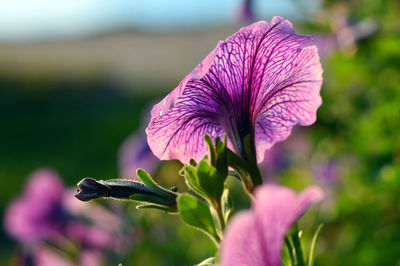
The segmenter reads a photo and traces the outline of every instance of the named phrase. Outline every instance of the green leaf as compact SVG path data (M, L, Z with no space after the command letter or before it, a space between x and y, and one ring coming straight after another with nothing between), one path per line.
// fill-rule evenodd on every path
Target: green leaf
M171 199L175 199L176 195L176 194L157 185L156 183L151 177L145 170L139 168L136 173L137 173L138 178L151 190L161 196Z
M315 253L317 244L323 224L320 224L317 229L315 233L314 234L311 244L309 254L308 262L308 266L313 266L315 257Z
M183 170L186 182L189 187L190 188L197 193L203 196L207 196L202 190L199 182L197 172L197 168L191 165L188 165L183 167Z
M213 202L213 204L217 204L220 200L222 194L223 188L223 182L224 182L216 168L211 165L206 156L203 160L198 163L196 167L191 165L187 165L183 167L183 173L184 171L186 181L189 187L195 192L204 197L204 198Z
M136 172L138 177L149 189L156 190L158 189L158 187L154 180L151 177L145 170L139 168Z
M197 163L194 159L190 159L189 164L193 166L196 166L197 164Z
M168 212L171 212L171 209L165 206L154 204L141 204L135 207L138 209L156 209Z
M241 178L236 171L231 170L229 171L228 172L228 176L231 176L236 179L240 181L241 181Z
M227 155L228 165L232 167L238 174L239 175L241 180L247 189L252 189L253 185L250 174L250 170L248 164L239 156L235 153L229 149L227 151Z
M227 150L227 139L225 134L225 137L224 142L221 142L219 138L217 138L216 143L216 148L217 158L214 166L215 166L219 173L220 173L223 180L224 182L226 178L228 173L228 169Z
M229 191L230 190L226 187L225 186L222 196L221 200L223 219L224 217L225 224L227 224L227 222L232 211L233 207L232 200Z
M219 202L220 199L223 191L223 183L224 181L219 173L216 168L209 164L206 160L203 160L199 162L197 170L197 174L199 183L202 191L206 193L214 202Z
M217 235L220 239L223 239L223 228L221 223L220 222L220 214L217 209L213 206L210 206L209 210L210 210L211 215L213 219L214 228L215 228ZM223 219L222 217L221 215L221 219Z
M174 204L168 199L162 198L155 195L139 194L134 194L130 196L130 199L133 200L141 202L152 203L152 204L161 205L168 209L172 212L176 212L176 204Z
M201 230L211 237L217 244L219 241L211 213L209 207L203 202L193 196L187 194L183 194L178 197L178 207L181 218L185 223Z
M209 258L208 258L204 260L198 264L194 265L197 266L211 266L215 265L216 262L216 258L215 257L211 257Z
M199 181L197 175L197 170L194 166L188 165L183 167L183 171L185 175L185 176L188 180L189 183L197 187L199 187Z
M212 165L215 165L216 159L216 152L213 141L212 140L210 136L209 135L205 135L204 137L205 141L209 148L210 156L211 156L210 159Z

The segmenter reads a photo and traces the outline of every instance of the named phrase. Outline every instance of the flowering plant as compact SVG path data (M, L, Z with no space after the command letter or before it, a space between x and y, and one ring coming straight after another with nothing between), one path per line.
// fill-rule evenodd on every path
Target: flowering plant
M264 153L275 143L287 139L294 124L311 125L316 119L316 112L321 103L319 92L322 82L322 71L316 47L309 45L313 38L295 34L291 23L280 17L274 17L271 22L261 21L243 28L222 42L189 74L185 77L177 87L152 109L150 123L146 130L148 143L154 154L162 160L177 159L184 163L181 173L190 191L182 193L172 189L166 189L156 183L148 173L141 169L136 170L139 181L118 179L102 181L86 178L79 182L76 197L84 201L102 197L134 200L140 202L137 208L153 208L179 214L185 223L202 231L211 238L217 247L221 247L219 254L204 261L201 265L209 265L221 261L222 265L279 265L283 242L288 248L292 265L306 265L296 225L291 227L311 204L321 199L323 194L319 187L308 188L298 197L291 189L276 185L265 184L257 163L263 160ZM253 202L252 210L235 215L230 223L230 218L233 208L230 190L225 181L231 176L239 180ZM312 265L317 233L309 253L308 265Z

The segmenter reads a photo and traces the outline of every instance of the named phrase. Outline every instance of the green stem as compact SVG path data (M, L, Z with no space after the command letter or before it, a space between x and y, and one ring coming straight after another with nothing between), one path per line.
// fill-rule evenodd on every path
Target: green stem
M221 208L222 207L219 207L218 214L220 220L221 228L222 232L225 228L225 223Z
M257 186L262 184L263 182L261 174L258 167L257 163L253 163L255 164L249 165L250 170L251 168L250 176L251 174L251 178L253 185L252 191L253 190L257 187Z
M285 244L288 250L289 256L292 264L290 265L297 266L297 261L295 260L293 247L288 237L285 237Z
M294 248L296 252L297 265L300 266L305 266L304 258L302 249L300 241L298 227L296 223L294 226L294 229L291 235L291 238L293 242Z
M219 203L213 204L213 208L214 208L217 214L219 224L221 231L221 233L222 235L225 227L225 221L223 216L222 209L220 202ZM222 237L221 238L222 240Z
M255 138L254 133L249 134L244 140L244 149L246 154L246 158L245 160L248 166L250 177L251 177L252 185L251 191L253 191L255 187L262 184L263 180L260 172L258 167L256 153L255 142Z

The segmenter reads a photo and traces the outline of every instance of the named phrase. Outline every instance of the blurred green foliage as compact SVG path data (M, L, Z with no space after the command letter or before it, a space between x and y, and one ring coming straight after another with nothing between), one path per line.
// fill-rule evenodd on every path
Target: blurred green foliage
M350 49L338 50L323 60L324 72L324 83L322 92L323 104L319 110L317 123L306 131L314 146L313 156L324 154L335 160L338 166L338 179L335 186L329 188L328 201L321 209L321 220L325 222L317 259L317 265L398 265L400 261L400 83L400 4L395 1L329 1L325 8L328 12L338 7L345 8L349 19L356 21L373 18L378 23L379 32L359 42Z

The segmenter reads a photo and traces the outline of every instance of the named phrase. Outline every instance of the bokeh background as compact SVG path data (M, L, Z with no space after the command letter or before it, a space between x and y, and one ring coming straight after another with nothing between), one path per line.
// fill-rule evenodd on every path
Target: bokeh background
M315 208L303 218L300 224L304 230L304 244L308 243L319 222L324 223L316 260L316 265L400 265L400 2L385 0L351 0L343 1L293 0L280 1L258 0L253 1L233 0L157 0L135 1L119 0L107 2L91 0L75 1L23 0L17 1L1 0L0 5L0 208L3 220L6 206L24 190L24 184L32 171L44 166L53 168L60 174L65 185L72 187L82 178L88 176L103 179L121 177L118 158L120 148L125 139L135 131L144 131L146 116L151 105L170 91L215 47L216 43L237 31L240 27L261 19L269 21L274 15L280 15L292 21L298 34L315 35L324 70L324 83L321 92L323 103L318 112L318 121L308 128L296 128L288 140L277 145L270 151L261 166L267 179L301 189L310 184L318 184L326 191L327 197L320 208ZM178 217L150 210L135 210L134 205L122 205L136 234L130 252L113 260L103 261L107 265L122 262L126 265L191 265L213 255L215 249L209 239L193 229L182 225ZM154 171L154 177L162 184L186 190L177 172L180 168L179 162L165 162ZM14 264L22 246L2 229L0 235L0 265ZM236 211L249 205L244 198L236 203ZM238 185L233 180L231 186L236 187L240 198ZM245 10L245 2L250 3L250 10ZM96 204L105 205L100 199Z

